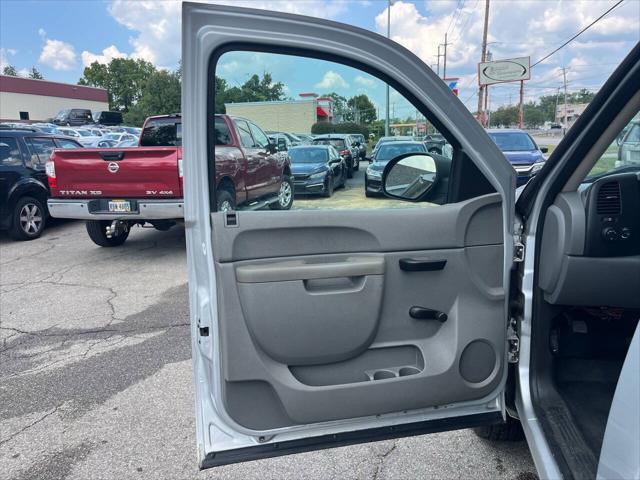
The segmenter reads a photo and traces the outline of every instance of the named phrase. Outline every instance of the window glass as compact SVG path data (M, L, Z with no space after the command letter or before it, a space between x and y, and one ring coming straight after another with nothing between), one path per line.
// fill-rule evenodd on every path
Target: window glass
M249 126L255 142L256 148L266 148L269 144L269 140L262 130L255 125L249 122Z
M157 118L147 121L141 135L140 142L140 146L146 147L167 146L181 146L181 119L173 117L167 117L165 118ZM127 133L125 139L129 139L136 138Z
M248 125L246 121L238 120L234 120L234 124L242 146L248 148L252 148L255 146L254 141L252 136Z
M586 178L589 181L607 175L621 171L631 171L640 170L640 113L620 131L617 137L597 161Z
M32 168L43 169L52 152L56 147L53 138L29 138L24 140L27 144L30 151L30 165Z
M537 147L529 135L524 132L488 132L489 135L501 151L532 151L537 149Z
M68 139L57 138L56 141L58 148L71 149L81 148L83 147L76 142Z
M11 137L0 137L0 165L7 166L22 166L22 161L19 148L16 139Z
M291 209L423 208L430 205L446 203L451 160L454 156L450 144L420 110L395 89L389 88L389 122L386 126L386 83L370 74L350 66L313 58L264 52L234 51L222 54L216 62L213 100L209 106L209 114L214 117L215 141L209 160L211 165L221 162L215 169L216 192L236 191L236 199L242 199L242 204L232 206L236 209L252 208L262 200L273 198L282 191L294 192ZM407 152L438 156L438 193L432 204L426 197L417 202L408 202L384 196L382 180L385 163ZM243 151L246 156L229 154L229 148L256 148ZM376 145L382 145L396 141L394 148L384 148L377 157ZM216 157L215 146L225 145L224 155ZM275 141L274 151L268 147L269 138ZM328 160L337 158L342 162L329 164ZM272 208L268 205L259 210L267 212ZM224 172L237 172L235 178ZM290 188L280 186L291 181ZM221 205L217 198L211 204ZM425 135L431 135L429 144Z

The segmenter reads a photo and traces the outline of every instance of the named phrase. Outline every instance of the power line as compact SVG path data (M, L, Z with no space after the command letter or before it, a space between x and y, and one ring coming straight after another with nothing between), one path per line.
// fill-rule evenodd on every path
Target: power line
M451 17L450 22L445 33L448 34L452 24L454 20L454 18L459 17L462 8L466 0L458 0L456 8ZM456 21L457 23L457 18Z
M551 56L564 47L591 27L624 2L624 0L620 0L605 12L599 17L591 23L577 33L559 47L554 50L541 59L534 63L531 68L537 65Z

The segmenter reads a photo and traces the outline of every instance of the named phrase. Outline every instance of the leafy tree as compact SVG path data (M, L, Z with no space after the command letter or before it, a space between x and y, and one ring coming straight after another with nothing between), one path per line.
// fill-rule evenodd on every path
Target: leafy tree
M225 79L215 76L215 113L220 114L225 113L225 94L228 88L228 85Z
M107 65L95 62L83 70L83 77L77 82L81 85L88 85L107 89L109 97L109 109L126 112L142 97L144 87L152 75L157 72L156 68L149 62L140 59L136 60L127 58L115 58Z
M376 109L374 105L365 93L351 97L347 102L347 106L349 107L349 119L362 124L369 124L377 119Z
M320 96L327 97L333 99L333 112L334 118L341 120L346 120L347 112L347 98L335 92L331 92Z
M527 128L535 128L543 125L545 121L543 112L539 106L534 102L530 102L523 105L523 125Z
M43 76L35 66L32 66L31 70L28 76L32 79L44 79L44 77Z
M153 73L148 79L142 90L142 94L139 100L124 115L124 119L125 123L130 125L141 126L146 118L153 115L159 115L177 113L181 112L181 85L179 72L169 72L162 70Z
M518 116L518 106L500 106L495 112L491 113L491 116L490 120L491 126L503 126L507 127L512 126L517 124Z
M19 76L15 67L11 65L6 65L3 70L3 75L10 76Z
M270 73L265 72L261 78L256 74L250 77L243 85L234 87L229 87L227 81L220 77L215 76L215 113L225 113L225 103L237 103L263 101L277 101L285 99L284 88L284 84L281 82L274 83Z

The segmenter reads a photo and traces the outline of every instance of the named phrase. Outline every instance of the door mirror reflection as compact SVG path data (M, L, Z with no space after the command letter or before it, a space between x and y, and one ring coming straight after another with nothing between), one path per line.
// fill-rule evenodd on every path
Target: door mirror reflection
M385 194L390 197L411 201L416 201L424 198L434 185L437 179L437 171L436 164L433 158L426 154L410 154L398 157L390 161L385 169L382 181Z

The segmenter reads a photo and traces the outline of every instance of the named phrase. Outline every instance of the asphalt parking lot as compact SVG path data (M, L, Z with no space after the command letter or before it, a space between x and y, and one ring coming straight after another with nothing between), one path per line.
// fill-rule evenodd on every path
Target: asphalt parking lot
M314 479L337 478L476 478L535 479L534 468L526 443L491 443L478 438L472 431L465 430L341 448L227 466L199 472L196 465L195 438L184 229L178 226L167 232L136 228L123 247L108 249L97 247L89 240L82 222L55 222L40 239L30 242L13 242L0 233L0 479L106 479L303 478ZM325 205L351 204L365 198L362 189L363 167L344 191L340 190ZM325 200L309 199L298 202L297 207L320 207ZM372 199L382 205L389 200Z

